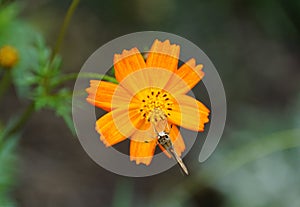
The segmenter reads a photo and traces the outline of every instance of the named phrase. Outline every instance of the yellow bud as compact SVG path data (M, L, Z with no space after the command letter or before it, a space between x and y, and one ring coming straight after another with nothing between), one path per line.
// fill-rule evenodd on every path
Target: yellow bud
M7 45L0 48L0 67L6 68L8 69L14 67L18 61L18 54L17 50L14 47Z

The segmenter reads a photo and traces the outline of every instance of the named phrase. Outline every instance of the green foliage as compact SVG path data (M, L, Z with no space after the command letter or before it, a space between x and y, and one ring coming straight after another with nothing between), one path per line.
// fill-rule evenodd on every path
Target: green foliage
M107 73L108 76L115 77L115 69L113 66Z
M41 36L25 22L21 21L16 18L20 8L15 3L0 7L0 46L9 44L16 48L18 51L20 59L18 64L12 71L12 80L17 91L18 96L23 99L30 99L34 101L36 110L46 108L54 110L56 114L62 117L73 133L74 131L71 116L71 91L64 88L57 88L61 83L62 76L61 69L61 58L57 55L53 55L51 50L46 46Z
M13 74L13 82L16 87L17 92L19 96L24 98L27 97L30 91L30 88L23 84L23 79L29 75L30 71L37 67L37 58L38 56L36 48L34 44L39 35L37 32L26 23L16 18L19 12L20 8L18 4L14 3L12 4L7 4L4 6L0 7L0 46L6 45L10 45L16 48L19 54L19 60L18 64L14 67Z
M15 206L15 204L10 197L9 194L16 182L15 177L15 170L16 170L15 166L17 163L16 148L18 140L18 136L16 135L7 136L7 130L2 129L1 131L0 129L0 206L3 207L10 207Z
M45 108L51 109L55 111L58 116L62 117L69 128L74 135L75 131L73 123L71 116L71 99L72 93L67 89L62 89L53 95L45 94L42 89L41 90L37 90L37 93L35 97L35 109L38 110Z
M57 115L62 117L73 134L75 132L71 116L71 98L72 94L71 90L63 87L59 89L63 75L61 72L61 58L58 56L51 57L52 53L50 49L46 47L42 40L39 38L38 44L39 64L35 71L31 71L33 72L23 80L24 84L32 87L32 98L35 103L35 109L38 110L45 108L51 109L55 111Z
M6 84L0 84L1 90L0 96L5 94L7 87L12 82L19 98L24 99L28 99L32 101L27 110L25 110L24 114L10 119L7 124L0 124L0 207L11 207L16 205L9 196L11 190L15 183L15 173L17 162L17 156L16 149L18 140L16 133L30 115L32 106L34 106L37 111L45 108L54 110L57 115L63 118L70 129L74 133L74 128L71 116L71 91L63 86L64 76L61 71L61 65L62 61L60 57L52 52L45 44L42 37L24 21L22 21L17 18L20 8L17 3L11 3L1 4L0 0L0 46L9 45L15 48L18 52L19 60L16 66L9 71L9 76L3 76L4 72L0 70L1 82Z
M0 9L0 28L6 28L10 27L11 22L16 18L19 9L17 4L7 4L6 6L2 6Z

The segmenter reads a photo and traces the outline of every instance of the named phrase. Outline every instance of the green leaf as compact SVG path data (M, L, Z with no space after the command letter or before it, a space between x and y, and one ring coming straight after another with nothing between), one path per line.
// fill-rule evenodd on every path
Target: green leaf
M57 93L49 95L50 94L44 93L45 94L39 93L39 97L35 97L35 109L38 110L45 108L53 110L56 114L58 116L63 118L68 127L71 131L74 135L75 134L75 130L71 116L71 109L72 109L71 105L71 101L72 93L70 90L63 88L64 89L60 89Z
M64 113L66 114L61 114L61 115L65 122L67 126L70 130L72 134L72 135L76 135L76 133L73 121L71 114L72 113Z

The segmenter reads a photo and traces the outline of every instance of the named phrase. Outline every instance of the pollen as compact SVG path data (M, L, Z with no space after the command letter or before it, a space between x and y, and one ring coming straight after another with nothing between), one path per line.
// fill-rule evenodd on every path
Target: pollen
M141 117L149 122L157 122L161 120L165 120L167 117L171 115L170 112L172 110L173 102L172 100L174 100L172 96L167 92L162 89L150 88L142 90L143 91L139 92L138 97L141 97L140 107L139 110Z
M7 45L0 48L0 67L6 68L8 69L14 67L18 61L18 53L16 49L14 47L10 46Z

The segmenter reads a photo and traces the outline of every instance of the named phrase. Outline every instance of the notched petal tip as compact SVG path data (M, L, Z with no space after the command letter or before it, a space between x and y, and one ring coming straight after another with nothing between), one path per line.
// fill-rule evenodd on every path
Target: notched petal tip
M167 38L164 42L161 43L165 44L169 44L170 46L170 42Z
M169 40L166 40L163 42L157 39L153 42L151 49L150 48L150 52L155 52L164 54L172 56L173 55L172 52L176 54L179 52L180 46L176 44L171 44ZM175 57L178 58L178 56Z
M104 115L96 121L95 129L100 135L100 140L107 146L111 146L118 143L123 141L124 140L128 137L126 134L121 133L118 127L115 123L118 121L113 118L113 112L110 112Z
M143 164L148 165L151 163L154 153L156 146L156 141L154 140L148 143L137 141L131 140L130 145L130 160L136 162L136 164Z
M113 146L113 145L118 143L121 141L110 142L108 138L105 137L101 131L101 130L97 125L96 123L95 129L98 133L100 136L99 138L100 140L107 148ZM112 140L114 139L109 138Z
M195 67L194 68L195 71L201 80L203 78L205 74L202 70L203 70L204 66L203 64L200 64Z
M108 142L107 142L105 138L104 139L102 135L100 135L100 141L104 142L103 143L107 148L112 146L112 144L111 144Z
M194 58L191 58L187 63L186 61L186 65L190 67L190 70L194 71L199 77L200 78L202 79L204 75L204 72L202 71L204 66L203 64L198 64L197 66L196 61Z
M115 63L122 60L123 58L127 58L128 57L136 54L140 54L140 52L137 47L135 47L129 50L124 49L121 54L114 54L114 63Z
M151 164L152 156L151 158L147 157L134 157L130 156L130 161L132 161L136 163L138 165L143 164L147 166L149 166Z
M113 62L115 63L119 61L121 56L120 54L114 54Z
M95 105L95 99L94 99L89 96L86 98L86 100L87 102L93 105Z
M209 110L204 104L190 96L186 95L182 95L178 94L176 97L177 103L173 105L173 109L171 113L170 111L171 116L169 117L169 121L175 125L181 126L187 129L194 131L202 131L204 128L204 124L208 122Z
M90 85L93 86L91 85L96 85L100 84L101 81L99 80L90 80Z
M186 62L177 70L175 71L175 75L171 78L168 84L168 90L176 94L184 94L191 90L195 85L201 81L205 74L202 70L204 66L201 64L196 65L196 61L193 57Z
M159 68L161 68L169 70L174 71L177 69L180 50L180 46L175 44L171 44L169 40L164 40L166 41L162 42L157 39L156 39L152 45L150 51L149 51L146 63L148 67Z
M124 79L129 75L134 72L141 69L145 68L146 65L143 57L138 49L138 48L135 47L129 50L123 50L121 54L115 54L114 57L114 61L115 75L116 79L120 82Z
M99 138L101 142L102 141L106 147L110 147L112 145L108 143L105 138L101 131L100 127L98 125L96 121L95 128L96 132L97 131L100 136Z
M194 68L196 65L196 60L193 58L192 58L185 63L192 68Z
M86 91L88 95L86 101L87 99L87 102L102 109L106 111L110 111L112 107L111 104L114 93L117 86L116 84L104 81L96 80L90 80L90 87L86 88L85 91Z

